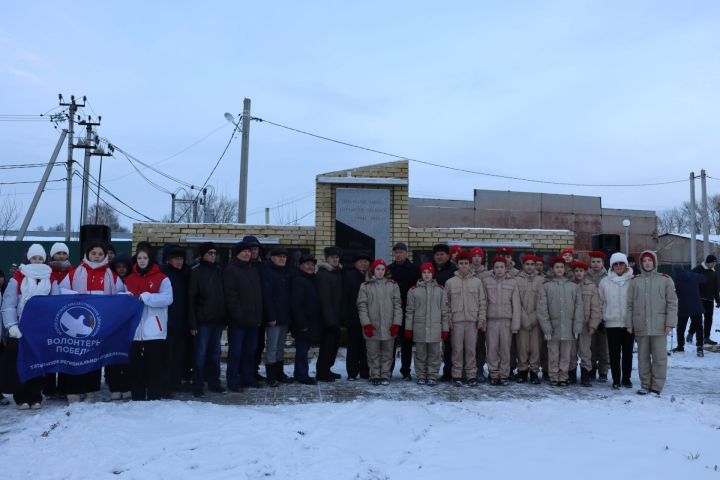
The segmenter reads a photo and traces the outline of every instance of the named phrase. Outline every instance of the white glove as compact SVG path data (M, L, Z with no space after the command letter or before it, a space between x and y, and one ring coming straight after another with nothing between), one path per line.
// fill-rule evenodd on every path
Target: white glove
M22 337L22 333L21 333L19 328L17 325L13 325L9 327L8 332L10 337L13 338L18 339Z
M545 334L544 338L545 338L546 341L551 341L552 337L552 335L550 334Z
M574 334L574 339L577 340L578 340L579 336L579 334Z
M151 295L149 292L142 292L139 296L141 301L143 301L143 303L147 303Z

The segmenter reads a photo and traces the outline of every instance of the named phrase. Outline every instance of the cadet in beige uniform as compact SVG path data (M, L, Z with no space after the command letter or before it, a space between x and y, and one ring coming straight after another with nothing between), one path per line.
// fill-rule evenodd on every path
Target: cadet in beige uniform
M571 356L569 370L576 370L578 357L580 357L581 377L581 384L586 387L592 387L590 373L592 366L591 360L592 356L591 347L593 334L602 320L602 310L600 298L597 286L586 275L589 266L583 262L575 261L573 265L575 280L581 291L584 309L584 319L583 328L576 343L576 348L571 352Z
M487 358L486 337L486 332L482 330L478 330L476 353L476 357L477 373L476 378L479 384L486 382L486 377L484 373L484 367ZM469 251L472 258L471 270L474 276L481 280L492 273L485 267L484 263L485 253L483 249L479 247L474 247Z
M543 339L543 334L536 317L536 306L540 288L544 282L543 278L536 274L536 257L532 255L526 255L522 257L523 269L515 278L518 284L521 306L521 325L516 337L518 364L518 373L515 379L520 383L527 382L529 369L530 383L539 384L538 371L540 367L540 358Z
M603 383L607 382L608 372L610 368L610 357L606 327L604 321L602 321L593 335L591 347L592 355L592 362L591 379L595 379L599 373L599 381ZM586 276L599 288L600 281L608 275L604 263L607 258L605 253L598 251L589 251L590 260L589 269Z

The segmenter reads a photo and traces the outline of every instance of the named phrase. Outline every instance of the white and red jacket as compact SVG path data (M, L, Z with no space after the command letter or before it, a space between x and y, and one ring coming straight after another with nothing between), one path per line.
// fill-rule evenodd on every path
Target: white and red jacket
M130 293L141 298L144 304L141 321L135 332L134 341L164 340L167 336L168 308L173 302L173 294L170 279L163 274L155 263L146 274L141 274L138 270L137 264L132 266L132 271L125 280L125 285Z
M58 294L115 294L125 292L125 287L122 281L110 268L106 259L102 262L96 263L84 259L79 266L73 269L59 282Z
M38 278L28 277L22 273L24 265L14 273L9 282L0 302L2 315L2 323L6 329L19 323L25 304L31 296L40 295L49 295L51 292L50 280L51 270L49 266L42 264L36 264L31 267L36 271L34 272ZM23 290L23 285L29 287L27 292ZM33 281L33 286L28 283Z

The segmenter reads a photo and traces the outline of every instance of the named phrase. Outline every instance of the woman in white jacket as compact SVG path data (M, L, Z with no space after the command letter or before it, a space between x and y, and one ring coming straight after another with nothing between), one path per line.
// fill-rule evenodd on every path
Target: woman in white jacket
M599 290L603 313L603 320L607 334L611 371L613 380L612 389L619 389L621 385L626 388L632 388L631 378L634 336L625 329L626 306L629 283L633 276L633 272L630 268L625 254L617 252L610 257L611 271L600 281Z
M47 319L22 317L24 306L34 296L51 294L51 267L45 264L46 256L44 248L39 244L32 244L27 253L28 264L22 264L13 275L3 296L2 303L2 319L9 336L7 350L3 358L5 377L10 375L11 379L5 378L5 389L12 389L15 402L19 410L36 409L41 409L43 380L43 376L35 377L22 384L18 380L16 367L18 344L18 340L22 337L21 328L29 322L46 321Z
M132 400L158 400L162 398L167 373L164 367L165 359L165 342L167 335L168 306L172 304L173 298L171 282L160 270L157 264L151 260L149 251L140 248L136 255L136 262L132 267L132 271L124 281L129 292L139 298L145 304L140 323L137 327L131 349L130 372Z

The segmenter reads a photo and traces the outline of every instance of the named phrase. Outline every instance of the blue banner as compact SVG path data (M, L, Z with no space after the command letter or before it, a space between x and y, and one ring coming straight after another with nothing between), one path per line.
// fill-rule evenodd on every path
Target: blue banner
M84 374L111 364L129 363L129 354L134 334L142 315L143 303L135 297L128 295L81 295L33 296L25 306L19 325L22 335L20 339L17 361L17 370L21 382L49 373Z

